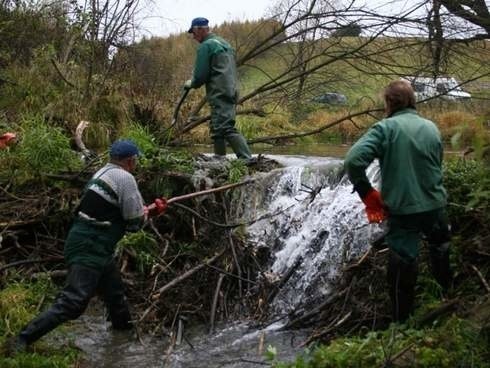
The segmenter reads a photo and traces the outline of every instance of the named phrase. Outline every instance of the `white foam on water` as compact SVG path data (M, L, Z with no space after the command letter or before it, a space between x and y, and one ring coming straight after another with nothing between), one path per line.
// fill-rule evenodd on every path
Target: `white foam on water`
M281 288L274 300L273 305L279 313L287 313L316 298L327 295L338 280L346 264L366 252L372 242L380 237L385 231L377 225L368 225L363 204L356 193L352 193L352 185L343 174L343 164L341 160L321 157L281 156L269 156L286 167L259 176L255 185L244 189L248 203L241 203L244 211L239 216L251 219L270 214L275 215L256 222L247 228L248 239L258 247L265 247L270 249L272 256L268 277L272 280L279 280L292 271L291 277ZM372 182L378 182L378 166L376 162L367 170Z

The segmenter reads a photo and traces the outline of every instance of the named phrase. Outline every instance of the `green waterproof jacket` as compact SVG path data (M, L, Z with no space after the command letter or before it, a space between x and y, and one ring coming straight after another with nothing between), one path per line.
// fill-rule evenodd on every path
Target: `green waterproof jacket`
M206 94L208 101L212 102L221 99L235 103L237 96L237 76L235 54L234 49L222 38L214 34L210 33L199 45L197 52L191 84L191 88L198 88L205 84L206 88Z
M415 109L408 108L397 112L390 117L382 120L371 127L368 132L353 145L347 154L344 162L344 166L349 177L355 188L359 193L366 192L371 186L365 171L375 158L379 159L381 171L381 194L390 214L399 215L420 213L444 207L446 203L446 192L442 183L442 170L443 148L439 131L435 124L419 116Z

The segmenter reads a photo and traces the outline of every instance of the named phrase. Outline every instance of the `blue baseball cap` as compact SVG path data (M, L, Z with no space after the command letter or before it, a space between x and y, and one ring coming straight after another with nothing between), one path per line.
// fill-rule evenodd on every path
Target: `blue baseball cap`
M190 30L189 28L188 33L192 33L194 27L208 27L208 23L209 23L208 19L207 19L203 17L197 17L192 20Z
M136 155L140 155L140 152L136 144L131 140L117 140L111 145L109 155L113 158L117 158L121 159L134 156Z

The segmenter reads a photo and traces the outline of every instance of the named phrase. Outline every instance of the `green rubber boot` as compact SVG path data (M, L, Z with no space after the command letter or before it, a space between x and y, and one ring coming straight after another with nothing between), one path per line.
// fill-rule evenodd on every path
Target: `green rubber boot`
M247 160L251 160L252 156L251 152L245 139L241 134L237 133L233 134L231 134L226 137L227 140L237 157L237 158Z
M218 156L225 156L226 154L226 144L224 139L215 139L213 140L214 148L214 154Z

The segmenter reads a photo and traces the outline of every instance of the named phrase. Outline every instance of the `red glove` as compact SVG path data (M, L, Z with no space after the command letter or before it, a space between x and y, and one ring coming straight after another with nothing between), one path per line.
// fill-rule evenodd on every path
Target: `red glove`
M0 149L3 149L10 145L14 143L16 139L16 137L15 133L7 132L0 136Z
M386 210L380 194L377 190L371 188L362 200L366 207L365 209L369 223L379 223L386 219L387 215L387 211Z
M167 208L167 202L166 198L156 198L153 203L147 206L144 206L144 211L145 217L152 216L157 216L163 213L164 213Z
M166 198L157 198L156 200L155 198L154 204L156 208L156 211L157 215L163 214L166 210L168 206Z

